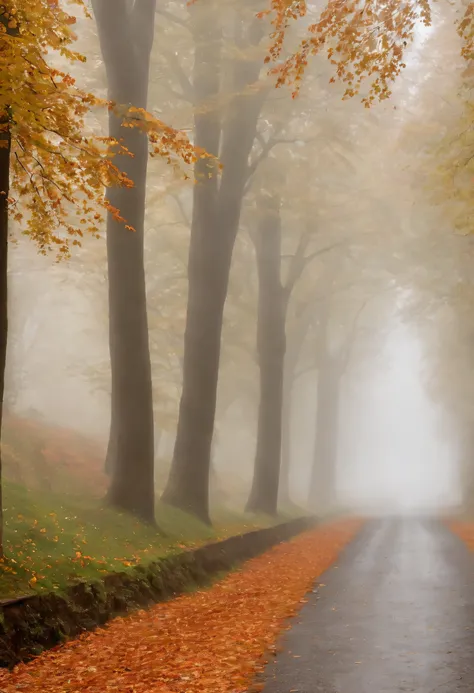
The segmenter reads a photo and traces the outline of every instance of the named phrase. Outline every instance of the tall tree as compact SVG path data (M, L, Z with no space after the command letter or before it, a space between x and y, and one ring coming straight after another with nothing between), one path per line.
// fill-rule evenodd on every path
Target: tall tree
M196 178L205 181L195 189L189 272L189 300L185 340L184 379L175 452L169 481L163 497L165 501L186 509L209 522L209 464L215 409L223 309L226 295L230 264L239 218L248 156L256 133L254 124L260 108L258 89L247 89L257 80L260 62L249 59L233 61L225 51L225 62L221 63L221 47L230 22L220 23L221 16L214 3L201 4L193 3L190 9L194 14L195 59L193 83L190 90L184 75L180 75L187 92L193 95L196 112L195 137L197 142L208 140L212 153L220 153L224 168L222 176L213 176L207 167L196 168ZM275 0L269 4L273 30L268 59L279 86L291 81L298 88L310 56L324 51L329 56L338 76L346 88L344 98L350 98L358 94L364 79L372 81L362 100L366 106L389 97L391 83L404 67L403 58L404 49L412 39L416 23L430 23L430 8L427 0L411 0L402 14L396 1L372 4L368 12L359 12L359 3L331 2L324 7L296 52L288 57L285 53L284 40L294 19L306 13L306 3ZM233 32L237 50L232 52L242 55L248 46L256 45L262 27L256 22L237 22ZM233 72L237 93L232 98L221 92L222 76Z
M318 365L317 402L314 432L314 443L308 497L308 506L316 513L323 513L333 508L337 498L337 477L338 447L340 435L340 400L342 379L346 371L359 327L359 319L369 299L363 300L351 318L343 317L344 323L348 322L348 326L343 325L344 332L341 344L334 348L331 338L331 323L334 319L335 301L330 293L326 298L321 301L317 321L318 328L316 349Z
M183 384L176 441L172 465L163 500L194 514L209 524L209 480L211 448L214 425L224 306L226 298L233 250L239 225L243 197L248 176L248 160L256 135L258 118L267 92L257 82L262 64L260 53L252 60L245 52L258 46L262 33L259 20L242 18L241 7L235 10L234 31L240 51L245 55L230 62L231 95L225 108L221 104L223 27L222 10L218 3L210 2L204 8L195 2L190 8L195 50L193 79L195 144L210 153L218 156L223 167L221 175L204 160L198 160L195 170L196 185L194 191L188 270L189 286L187 316L184 345Z
M144 229L148 150L146 133L124 127L124 118L112 110L109 119L109 135L122 143L134 158L127 157L121 164L123 172L135 184L131 189L108 189L108 199L134 229L133 234L110 213L107 220L107 250L109 293L109 336L112 382L110 437L107 454L107 467L112 476L108 497L111 504L135 514L147 522L154 522L154 435L153 402L144 262ZM136 0L130 3L125 0L92 0L107 74L110 100L121 106L147 109L150 59L154 38L156 0Z
M0 118L0 431L3 420L3 409L5 386L5 373L7 350L8 326L8 243L9 237L8 208L10 193L10 168L11 146L10 114L7 110ZM0 556L3 555L3 521L2 476L2 460L0 447Z
M279 503L281 507L289 506L292 502L290 486L291 456L291 431L293 396L294 385L303 371L298 372L297 368L303 345L311 326L316 308L313 301L300 304L295 312L294 320L287 327L287 346L284 369L282 419L282 439L281 468L279 490Z
M260 392L256 455L252 488L247 506L248 510L276 514L277 510L281 463L282 428L288 312L297 286L311 263L338 244L335 240L324 243L320 240L321 231L312 213L313 209L310 200L317 195L316 187L305 185L305 177L310 177L309 167L292 154L292 182L296 182L296 189L292 189L289 176L284 175L280 170L289 170L285 164L285 157L279 159L275 153L260 168L261 191L257 194L257 227L253 235L257 260L258 288L257 350L260 373ZM282 252L282 230L286 247L293 246L293 253L284 256ZM288 206L286 223L282 229L282 198L284 202L283 210ZM291 143L290 137L283 142ZM320 155L318 163L323 160Z
M54 52L64 60L72 62L83 58L70 49L75 37L71 29L75 19L60 9L58 3L44 0L21 1L0 5L0 189L0 425L3 411L7 333L7 255L9 235L9 217L20 223L26 210L25 233L35 242L42 253L55 247L60 256L68 256L71 246L78 245L85 231L96 235L102 218L99 210L110 207L103 197L103 183L126 185L131 184L115 166L100 140L86 134L84 119L91 106L100 103L94 96L78 88L70 75L58 69L48 55Z
M3 328L1 343L5 348L7 324L7 252L9 231L8 224L9 217L18 223L24 221L23 232L33 240L42 254L55 249L60 257L69 257L72 246L79 246L85 233L97 236L104 221L103 215L106 210L122 225L126 220L104 195L104 187L133 188L133 182L115 163L115 157L130 154L116 138L108 138L106 142L88 131L85 119L93 106L105 106L116 113L116 106L78 87L72 75L60 69L61 65L86 61L83 56L71 49L76 38L72 30L77 18L62 10L58 2L49 0L16 0L0 5L0 127L1 171L0 208L2 248L1 266L0 324ZM175 156L187 164L196 157L196 151L183 134L169 128L142 109L129 109L128 128L141 140L140 132L147 134L154 153L169 160ZM0 353L0 400L3 404L5 356Z
M228 7L223 21L223 9L214 2L203 4L191 4L195 54L192 90L195 112L195 142L220 157L223 168L222 175L212 175L208 167L198 162L195 176L199 184L195 187L189 263L189 293L184 355L184 377L174 458L163 500L193 513L209 523L209 465L215 413L223 314L233 250L249 168L248 160L257 134L257 120L267 93L257 85L261 67L261 57L257 48L265 27L261 20L265 12L255 17L258 7L231 7L237 16L232 26ZM351 5L348 13L344 8L345 3L337 3L337 13L331 2L311 30L314 34L307 43L302 43L299 51L271 70L280 86L289 80L299 82L309 55L325 50L339 66L338 74L347 85L346 97L355 96L363 79L369 76L374 79L370 95L363 101L369 104L377 97L388 98L388 84L401 69L403 46L409 36L403 33L404 22L423 16L421 9L410 6L410 14L405 18L396 13L396 21L386 15L382 7L363 16ZM305 3L271 2L271 15L273 22L273 40L268 57L270 63L284 58L283 43L292 19L305 11ZM355 41L353 46L348 44L355 35L351 23L365 31L379 25L386 27L393 41L383 52L369 50L365 42ZM222 62L222 47L230 25L232 32L233 47ZM221 90L224 76L232 75L232 96ZM334 36L339 48L335 53L332 40ZM229 54L238 55L237 59L230 59Z
M340 370L339 355L331 353L329 341L330 299L322 302L318 323L318 336L319 346L318 362L317 403L314 436L314 444L308 500L309 507L317 513L331 507L334 501L335 491L335 479L337 456L339 409L339 386Z
M314 312L314 290L320 280L319 268L307 271L317 260L343 242L335 222L340 216L332 208L332 195L339 194L344 186L339 175L335 186L330 177L321 181L317 173L328 168L347 173L349 166L339 150L346 144L345 135L334 117L327 124L323 113L319 118L320 129L314 128L307 110L288 114L284 125L279 124L279 135L261 135L262 152L270 149L271 155L259 165L258 173L252 181L254 187L261 188L257 195L257 228L251 235L255 244L259 290L258 315L258 354L261 382L257 447L252 488L247 506L248 510L277 513L281 469L283 473L280 500L289 504L289 432L291 388L300 351ZM306 92L307 108L314 90L322 97L317 79ZM287 322L290 326L290 349L287 354ZM305 144L304 148L295 149L295 144ZM318 218L325 219L324 225Z
M287 301L285 291L281 279L281 232L280 199L278 195L260 194L258 201L258 212L260 217L254 237L259 281L257 338L257 349L260 373L260 391L257 442L253 483L246 510L276 515L277 510L281 452L281 423L283 396L283 373L286 344L285 326Z

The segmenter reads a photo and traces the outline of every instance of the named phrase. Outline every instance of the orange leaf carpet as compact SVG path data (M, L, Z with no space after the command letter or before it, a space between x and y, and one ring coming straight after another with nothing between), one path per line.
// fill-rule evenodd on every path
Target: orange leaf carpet
M108 693L238 693L247 689L255 674L263 667L265 653L273 647L286 619L297 611L316 578L329 568L341 550L353 537L362 524L357 519L322 526L277 546L247 563L208 589L188 594L126 617L113 620L106 628L85 634L78 639L45 653L30 663L18 665L13 672L0 671L0 693Z

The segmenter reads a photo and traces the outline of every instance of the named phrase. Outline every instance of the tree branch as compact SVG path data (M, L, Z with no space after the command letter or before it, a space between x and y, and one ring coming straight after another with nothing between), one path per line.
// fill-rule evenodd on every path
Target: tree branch
M335 248L344 245L347 241L343 240L326 247L318 250L308 256L304 256L304 267L306 268L310 263L313 260L317 257L331 251Z
M296 283L300 277L305 267L305 253L310 240L310 236L309 232L305 232L300 237L296 251L292 258L286 283L283 287L284 294L287 302L288 301Z
M185 28L189 29L189 27L185 20L178 17L171 12L167 10L160 8L156 8L156 12L170 21L176 24ZM139 2L142 0L137 0L135 1Z
M251 179L261 162L266 159L274 147L281 144L294 144L298 142L301 142L305 144L318 139L316 137L304 139L296 137L290 138L272 136L267 140L264 139L260 132L257 138L261 146L261 151L248 166L247 173L247 180L245 188L245 193L247 193L250 187Z
M172 88L170 84L163 83L162 85L164 89L165 89L173 96L189 103L189 101L185 95L181 92L174 89Z
M187 226L190 227L191 225L191 220L187 214L182 201L178 195L172 195L172 196L176 203L178 207L184 221Z
M182 67L179 61L177 54L170 52L164 52L163 54L179 83L182 90L182 98L191 103L194 103L194 89L192 84Z
M307 374L317 370L317 366L313 364L313 365L305 367L307 368L302 369L294 374L293 381L295 381Z
M370 299L366 299L362 304L357 312L352 324L350 331L346 339L344 348L341 355L338 359L338 369L341 376L346 370L353 347L355 334L357 329L359 319L361 314L365 308L367 304Z
M288 303L295 285L298 280L302 275L304 271L314 259L344 244L347 241L340 241L331 245L318 250L307 256L305 252L310 240L310 233L307 232L302 235L295 255L291 256L292 260L286 284L283 288L285 296L286 303Z

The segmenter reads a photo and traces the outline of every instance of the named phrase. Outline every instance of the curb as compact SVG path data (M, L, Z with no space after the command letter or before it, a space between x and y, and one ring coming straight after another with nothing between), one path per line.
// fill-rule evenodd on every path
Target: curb
M17 663L30 660L45 650L52 648L83 633L104 625L111 619L177 596L190 588L208 583L212 577L262 553L279 543L283 542L315 526L319 522L313 517L303 517L271 527L235 536L191 550L184 551L154 562L146 566L138 566L127 572L115 572L91 583L81 582L66 589L61 593L48 593L21 597L0 603L0 667L12 668Z

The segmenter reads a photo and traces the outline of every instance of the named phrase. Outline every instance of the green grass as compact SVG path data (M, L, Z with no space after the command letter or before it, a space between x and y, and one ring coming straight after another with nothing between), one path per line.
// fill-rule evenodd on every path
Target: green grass
M4 534L5 558L0 564L0 599L42 591L58 590L79 580L93 580L112 571L130 570L134 565L145 564L174 552L250 530L275 525L275 519L263 516L245 515L223 509L214 511L212 528L180 511L158 503L156 511L157 523L166 535L137 521L129 515L121 514L103 506L96 500L81 501L76 497L67 497L29 490L13 483L4 483ZM278 523L302 513L292 512L278 518Z
M156 510L156 521L166 535L166 539L156 530L145 526L126 514L120 514L102 506L101 498L105 495L109 482L104 472L104 448L98 443L90 440L73 430L58 428L43 421L7 414L4 418L2 433L2 455L4 486L4 543L6 555L0 566L0 599L47 590L60 589L79 580L91 580L113 571L129 570L136 565L153 561L170 553L276 523L271 518L251 516L224 509L215 509L212 529L184 513L158 503ZM226 478L228 495L244 504L247 489ZM156 464L163 484L167 477L169 462L161 460ZM293 507L279 518L278 522L304 514L301 509ZM222 497L219 491L214 497Z

